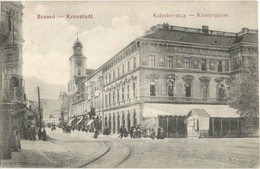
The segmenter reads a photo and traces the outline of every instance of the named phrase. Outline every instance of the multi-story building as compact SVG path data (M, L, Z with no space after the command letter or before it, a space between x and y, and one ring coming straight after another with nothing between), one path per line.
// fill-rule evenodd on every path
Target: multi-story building
M1 127L0 132L1 143L0 150L4 150L0 154L0 158L11 158L11 140L13 136L13 132L15 129L18 130L23 126L23 116L26 111L26 105L24 102L24 83L22 71L23 57L22 49L24 40L23 41L22 26L22 14L23 6L21 2L1 1L0 4L1 11L0 16L0 123Z
M217 131L222 130L230 130L234 128L238 132L240 125L239 116L234 109L230 108L226 102L226 82L231 74L234 74L247 65L247 56L253 56L257 57L258 45L258 32L244 27L241 32L235 33L209 30L208 26L204 26L200 29L173 26L166 24L155 25L141 37L137 38L99 68L91 75L87 77L85 96L86 105L95 107L102 122L102 127L106 126L110 129L112 133L117 133L120 126L128 129L139 124L147 128L151 128L160 126L166 128L169 136L176 137L184 132L188 130L186 118L189 112L197 110L197 114L203 116L204 110L209 118L206 129L213 135Z

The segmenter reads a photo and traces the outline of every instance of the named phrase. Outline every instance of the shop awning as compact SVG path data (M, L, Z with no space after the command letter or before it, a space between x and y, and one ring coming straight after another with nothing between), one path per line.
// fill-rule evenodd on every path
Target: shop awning
M72 123L75 119L76 121L76 118L72 118L67 125L70 126L71 126Z
M235 109L232 108L227 105L211 105L193 104L144 104L143 115L143 117L157 117L161 115L164 116L187 116L189 112L193 109L202 109L206 111L210 117L220 117L224 118L231 117L240 117Z
M92 118L89 122L88 120L87 126L91 125L94 121Z
M81 117L80 118L76 124L77 125L83 120L83 116Z

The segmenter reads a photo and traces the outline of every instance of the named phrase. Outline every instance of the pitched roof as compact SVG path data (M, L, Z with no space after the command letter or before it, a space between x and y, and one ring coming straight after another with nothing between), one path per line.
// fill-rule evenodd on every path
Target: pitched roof
M192 112L196 113L198 116L203 117L209 117L209 114L203 109L192 109Z
M158 29L158 30L150 34L144 35L143 38L152 39L164 40L171 41L185 42L203 44L207 45L222 46L229 46L235 43L236 41L236 37L226 36L214 35L197 33L193 32L175 31L170 30L166 30Z
M202 29L190 28L184 27L172 26L168 24L159 24L154 26L148 31L146 33L142 38L147 39L155 40L172 41L194 43L206 45L212 45L217 47L220 46L230 46L240 42L254 43L257 44L258 42L258 32L259 31L246 28L243 28L242 31L238 32L224 32L220 31L208 30L208 26L206 30L202 26Z

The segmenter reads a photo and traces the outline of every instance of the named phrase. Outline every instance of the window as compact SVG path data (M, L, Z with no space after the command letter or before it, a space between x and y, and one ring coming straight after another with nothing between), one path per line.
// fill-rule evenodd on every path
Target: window
M206 59L202 59L201 62L201 70L205 71L206 69Z
M105 84L109 83L108 82L108 76L106 74L105 79Z
M134 57L133 60L133 67L135 70L136 66L136 57Z
M222 61L218 61L218 71L221 72L223 71L223 65Z
M122 86L122 102L124 99L124 86Z
M111 81L111 73L109 73L109 84Z
M109 101L109 104L111 104L111 93L109 91L109 99L108 97Z
M187 97L191 97L191 84L190 83L186 83L185 86L185 96Z
M113 91L113 103L115 103L115 91Z
M218 84L217 87L217 98L220 99L225 99L226 95L225 97L225 88L223 84Z
M151 82L150 85L150 96L156 96L156 86L154 82Z
M173 68L173 57L172 56L168 56L167 59L167 67L169 68Z
M124 76L125 71L124 73L125 68L123 63L122 68L122 73Z
M81 76L81 71L82 70L78 69L78 76Z
M128 84L127 87L127 99L129 99L130 89Z
M151 55L149 59L150 63L150 67L155 67L155 56L153 55L152 56Z
M117 89L117 102L119 102L120 101L119 96L119 86Z
M107 94L105 94L105 105L107 105Z
M120 77L120 67L118 67L117 72L118 73L118 77Z
M208 96L208 85L204 83L202 83L201 88L201 92L202 98L207 98Z
M136 95L136 87L134 82L133 84L133 97L137 96Z
M174 96L174 79L170 79L168 83L168 96Z
M113 80L115 80L116 79L115 70L113 70Z
M185 69L190 69L190 58L185 58Z
M128 73L130 70L130 60L129 62L128 60L127 65Z

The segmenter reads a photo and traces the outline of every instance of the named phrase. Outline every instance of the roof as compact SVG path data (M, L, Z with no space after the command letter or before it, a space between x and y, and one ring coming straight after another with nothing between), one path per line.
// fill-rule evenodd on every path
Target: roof
M235 109L232 108L227 105L214 105L194 104L158 104L144 103L143 117L157 117L160 115L182 116L187 116L188 114L191 110L196 110L199 114L206 115L206 113L211 117L220 117L224 118L229 117L240 117Z
M198 116L203 117L209 117L209 114L203 109L192 109L191 111L198 115Z
M206 45L223 46L230 46L236 42L236 37L224 36L215 35L205 34L201 34L193 32L175 31L167 30L163 30L159 29L153 33L146 35L143 36L143 38L160 40L172 41L185 42L202 44Z
M86 69L86 73L89 77L90 76L97 70L95 69Z

